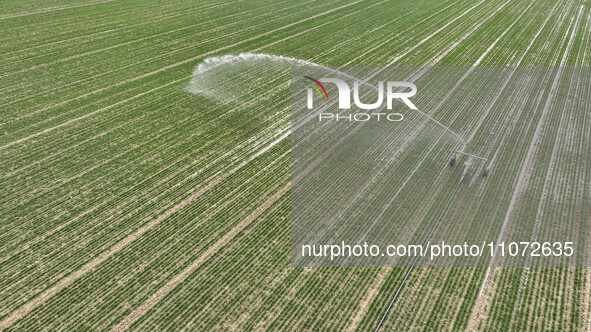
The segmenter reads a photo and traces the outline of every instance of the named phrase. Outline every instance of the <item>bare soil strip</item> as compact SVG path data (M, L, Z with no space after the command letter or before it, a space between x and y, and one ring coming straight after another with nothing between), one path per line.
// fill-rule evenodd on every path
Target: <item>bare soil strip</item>
M591 268L587 267L588 268L584 268L585 272L585 285L583 293L583 299L581 302L582 309L584 322L583 325L584 331L591 331L591 304L590 306L591 300Z
M12 18L25 16L56 11L65 10L73 8L96 5L106 3L113 2L116 0L107 0L105 1L99 1L69 6L58 6L40 9L28 12L24 12L13 14L9 14L0 16L0 20L8 19Z
M387 276L391 270L391 268L381 268L374 280L367 291L366 295L359 304L359 308L357 309L355 314L351 321L350 325L347 327L347 331L356 331L363 318L369 309L372 302L376 297L379 293L379 289L386 279Z

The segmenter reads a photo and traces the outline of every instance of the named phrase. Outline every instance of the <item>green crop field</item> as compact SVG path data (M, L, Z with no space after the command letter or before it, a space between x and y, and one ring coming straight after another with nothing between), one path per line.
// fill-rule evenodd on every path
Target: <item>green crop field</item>
M448 165L454 149L439 129L408 113L405 131L392 133L380 143L384 150L393 149L387 142L401 142L400 148L376 183L391 186L396 199L387 212L409 222L404 236L420 244L443 209L445 213L433 234L434 240L465 234L478 227L489 240L572 238L578 252L591 253L591 3L587 0L536 1L504 0L209 1L90 0L1 0L0 9L0 331L162 331L373 331L379 326L382 331L591 331L591 261L565 267L551 266L502 267L490 260L480 266L422 267L298 267L292 264L292 134L290 68L294 65L353 66L421 68L444 67L465 69L457 76L448 76L452 105L462 105L455 96L473 86L489 84L488 92L474 97L482 107L443 107L430 115L470 141L488 162L474 165L465 179L460 169ZM487 82L478 75L480 67L506 68L504 79ZM306 172L314 173L326 154L310 155ZM319 188L338 197L338 189L331 183L317 183ZM520 68L538 70L535 80ZM338 155L326 163L339 166Z

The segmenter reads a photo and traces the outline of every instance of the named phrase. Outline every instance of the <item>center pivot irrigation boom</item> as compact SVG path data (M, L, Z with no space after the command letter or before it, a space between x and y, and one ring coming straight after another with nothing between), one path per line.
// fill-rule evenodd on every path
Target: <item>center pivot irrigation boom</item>
M459 154L465 155L468 156L468 160L464 163L465 167L463 173L465 176L468 170L469 166L471 166L473 158L485 161L486 163L487 159L470 153L463 152L458 150L454 154L449 163L451 167L455 166L458 155ZM485 168L482 174L484 177L488 176L489 172L489 168ZM469 143L470 142L465 142L466 145L470 147L472 151L474 150L474 146Z

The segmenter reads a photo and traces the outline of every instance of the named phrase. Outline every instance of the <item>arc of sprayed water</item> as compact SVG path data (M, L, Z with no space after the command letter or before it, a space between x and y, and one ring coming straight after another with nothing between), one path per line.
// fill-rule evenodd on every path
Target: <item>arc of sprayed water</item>
M367 80L360 80L353 76L336 69L327 67L323 65L309 61L295 58L277 55L273 55L262 53L242 53L238 55L227 55L205 59L204 62L197 67L194 73L202 73L218 66L231 62L241 60L262 59L266 59L274 61L284 61L293 63L294 62L301 65L314 67L318 67L361 82L361 84L365 85L378 91L378 87L367 82ZM473 150L475 149L473 145L461 136L440 122L424 112L418 109L413 109L416 111L450 133ZM375 74L370 76L368 79L378 74L380 72L376 72Z
M372 84L367 83L367 80L359 80L358 78L343 72L337 69L327 67L323 65L310 61L288 57L281 55L276 55L261 53L241 53L237 55L230 54L221 56L208 58L198 65L193 74L200 74L219 66L235 61L241 60L266 59L273 61L277 61L294 62L303 66L318 67L361 82L361 84L365 85L377 91L379 91L378 87ZM423 116L432 121L445 130L450 133L459 140L474 151L475 150L474 146L460 135L426 113L418 109L413 109ZM373 77L381 71L376 71L375 74L371 75L368 79Z

